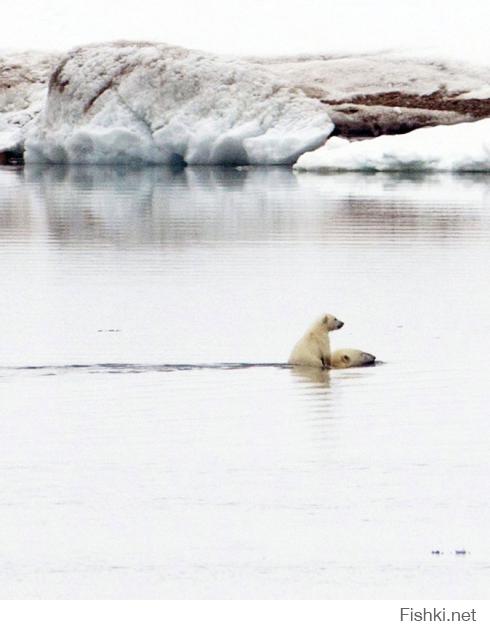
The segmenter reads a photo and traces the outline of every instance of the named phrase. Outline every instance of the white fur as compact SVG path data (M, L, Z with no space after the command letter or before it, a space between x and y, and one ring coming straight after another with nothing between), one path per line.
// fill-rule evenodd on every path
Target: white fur
M328 367L330 364L330 347L329 332L338 329L344 324L331 314L325 314L320 318L309 328L301 339L296 344L293 349L288 362L295 365L303 365L317 367Z
M330 360L330 367L339 369L343 369L353 367L357 367L367 365L374 363L375 359L374 355L357 349L348 348L346 349L339 349L331 353Z

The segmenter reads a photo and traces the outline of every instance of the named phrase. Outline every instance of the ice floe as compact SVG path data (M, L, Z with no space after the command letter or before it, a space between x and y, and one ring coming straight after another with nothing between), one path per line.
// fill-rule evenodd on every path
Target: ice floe
M453 125L430 127L416 130L403 135L381 136L373 139L334 146L329 141L322 147L314 151L306 153L299 158L293 168L300 170L327 171L463 171L474 172L490 170L490 117L480 121Z
M334 127L325 108L317 99L307 97L302 90L281 83L272 73L243 60L212 55L162 44L122 43L84 46L71 51L60 63L51 76L46 106L26 141L26 162L111 163L263 164L292 164L300 154L322 145Z

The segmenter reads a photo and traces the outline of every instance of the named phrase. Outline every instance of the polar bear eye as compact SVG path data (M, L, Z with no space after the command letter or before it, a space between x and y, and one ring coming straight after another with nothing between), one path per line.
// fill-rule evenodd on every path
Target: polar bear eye
M347 363L351 360L350 359L348 355L343 355L343 357L342 357L345 362Z

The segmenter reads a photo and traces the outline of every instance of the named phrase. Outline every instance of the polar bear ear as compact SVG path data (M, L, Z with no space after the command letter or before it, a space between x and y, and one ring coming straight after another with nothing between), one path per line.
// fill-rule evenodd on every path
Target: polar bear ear
M328 325L329 323L329 316L328 314L323 317L322 322L323 323Z

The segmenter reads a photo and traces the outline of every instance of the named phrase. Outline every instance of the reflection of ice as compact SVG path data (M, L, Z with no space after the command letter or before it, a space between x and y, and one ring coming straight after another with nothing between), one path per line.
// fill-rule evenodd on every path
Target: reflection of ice
M401 204L420 203L433 203L437 205L456 205L460 206L485 205L490 197L490 182L488 175L480 173L451 174L447 173L388 172L382 173L367 172L363 173L351 172L324 175L306 172L296 172L297 177L303 184L312 186L321 194L332 195L333 191L340 197L344 196L367 203L390 202Z
M285 168L189 168L179 171L154 167L135 169L124 167L44 167L32 165L23 171L0 171L1 222L7 229L29 231L48 229L51 238L64 242L92 239L136 245L146 243L187 243L225 241L288 241L292 238L326 242L338 239L346 233L390 239L395 229L399 238L410 238L418 234L455 238L488 220L482 210L489 197L490 185L486 176L440 174L424 175L358 174L340 174L325 176L307 173L296 174Z

